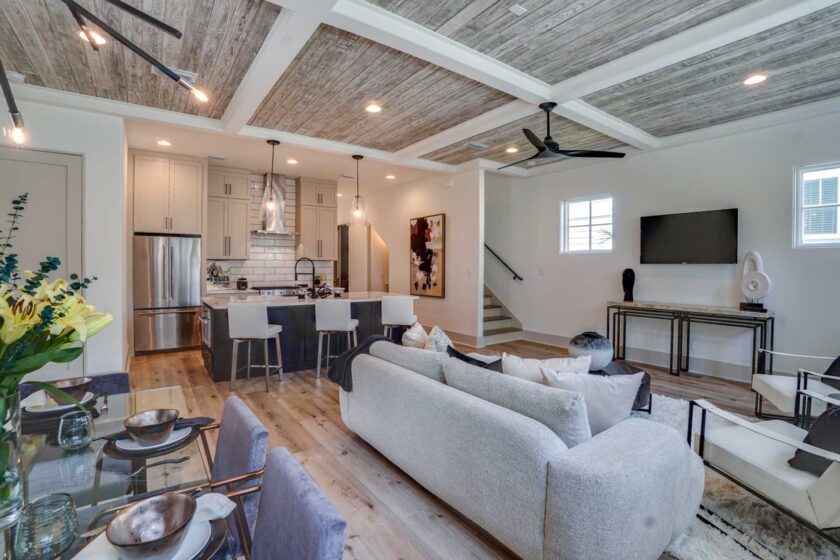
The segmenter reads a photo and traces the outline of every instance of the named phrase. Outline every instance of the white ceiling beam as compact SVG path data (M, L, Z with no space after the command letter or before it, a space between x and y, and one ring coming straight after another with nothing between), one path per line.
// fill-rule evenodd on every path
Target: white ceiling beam
M590 94L707 52L805 16L838 3L840 0L760 0L743 7L602 65L554 85L552 89L552 100L561 103L585 97Z
M233 133L237 132L245 126L274 86L316 30L325 16L335 4L336 0L307 0L305 9L299 11L289 8L282 9L228 105L222 118L225 131Z
M658 138L626 122L581 100L572 100L559 105L554 109L554 113L588 127L596 131L621 141L636 148L645 150L658 148L660 142Z
M525 101L534 104L549 100L551 93L550 85L510 66L413 22L360 0L338 0L326 17L324 23L358 35L434 64ZM287 0L275 0L282 5Z
M533 105L524 101L517 100L487 112L467 121L404 148L394 153L395 157L400 161L419 157L463 140L483 133L531 115L537 112L537 108Z

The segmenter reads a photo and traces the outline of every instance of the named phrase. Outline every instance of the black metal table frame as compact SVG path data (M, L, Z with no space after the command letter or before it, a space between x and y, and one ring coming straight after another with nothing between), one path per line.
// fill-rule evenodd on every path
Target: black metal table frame
M626 359L626 345L627 317L647 318L667 320L671 322L669 350L669 373L675 375L689 371L690 356L691 323L707 324L751 329L753 335L751 365L751 372L756 372L759 347L774 350L775 326L775 317L771 315L763 316L746 316L697 311L628 307L617 304L607 305L607 338L613 341L614 349L614 359ZM769 372L773 373L773 357L771 353L768 363ZM675 343L675 325L676 327L676 346Z

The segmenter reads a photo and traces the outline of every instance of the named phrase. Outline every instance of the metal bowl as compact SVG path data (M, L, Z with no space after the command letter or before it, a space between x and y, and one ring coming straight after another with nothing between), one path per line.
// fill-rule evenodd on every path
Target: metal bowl
M134 441L143 446L149 446L159 444L167 440L171 435L179 415L178 410L172 409L155 409L142 412L129 417L124 420L124 426L130 436Z
M77 377L47 382L52 386L62 390L73 398L76 402L80 402L88 391L93 379L92 377ZM73 400L47 393L50 398L60 405L75 404Z
M119 512L108 524L106 530L106 538L118 551L121 557L130 559L155 557L170 558L180 547L187 533L187 529L197 507L195 497L183 494L168 494L152 497L139 502Z

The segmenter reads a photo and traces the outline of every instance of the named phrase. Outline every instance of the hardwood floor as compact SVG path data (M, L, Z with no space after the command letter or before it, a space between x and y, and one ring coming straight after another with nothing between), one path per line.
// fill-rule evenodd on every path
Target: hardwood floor
M325 378L316 380L312 371L289 374L281 386L276 375L272 376L270 393L264 392L264 381L255 371L253 379L238 384L236 394L246 402L270 431L270 447L284 446L293 453L336 506L348 522L345 559L409 559L516 558L489 535L429 493L358 437L345 428L340 418L337 386ZM199 351L135 356L129 372L133 390L179 385L183 388L191 415L206 415L219 419L224 399L231 394L228 383L213 383L205 371ZM752 415L752 395L746 385L716 379L685 375L674 377L660 370L647 368L652 374L653 392L684 398L703 397L729 410ZM510 352L525 357L543 358L563 354L561 349L530 342L512 342L485 348L484 353Z

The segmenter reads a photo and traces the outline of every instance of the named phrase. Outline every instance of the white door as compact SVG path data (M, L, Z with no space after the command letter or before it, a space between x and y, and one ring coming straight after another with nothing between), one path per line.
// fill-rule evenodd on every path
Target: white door
M207 259L222 259L226 257L226 226L225 222L226 200L221 198L208 197L207 218Z
M51 278L65 278L74 273L84 276L82 260L82 158L78 156L13 148L0 147L0 212L9 212L11 200L24 192L28 192L28 201L15 235L11 241L14 252L18 254L21 270L36 270L40 262L47 256L57 257L62 261L59 269L52 273ZM82 374L84 370L83 357L68 364L50 364L41 370L30 375L30 379L56 379ZM0 242L5 242L8 227L5 223L0 227L3 231ZM95 271L105 275L108 271Z
M300 179L300 200L297 201L298 204L303 205L316 206L320 204L320 184L306 179Z
M319 258L322 260L337 260L337 210L334 208L323 207L319 209L319 223L318 221L319 237L321 244Z
M169 233L168 220L169 214L169 178L170 168L168 159L141 155L134 155L134 231L148 233Z
M333 184L328 184L322 183L319 190L321 195L320 199L322 204L320 205L335 208L337 205L337 186Z
M170 182L171 202L170 215L171 219L170 226L170 233L201 235L202 213L202 164L194 161L172 160L170 170Z
M213 196L222 197L227 196L227 176L224 172L210 168L208 171L208 196Z
M248 175L236 173L229 173L227 176L227 180L230 187L229 197L234 198L248 200L250 197L249 190L250 182L250 178Z
M227 211L228 258L236 260L244 260L248 259L250 230L249 225L249 203L244 200L231 199L226 201Z
M298 225L300 235L298 243L297 258L307 257L313 259L318 259L319 236L318 219L319 208L315 206L302 205L300 208L300 222Z

